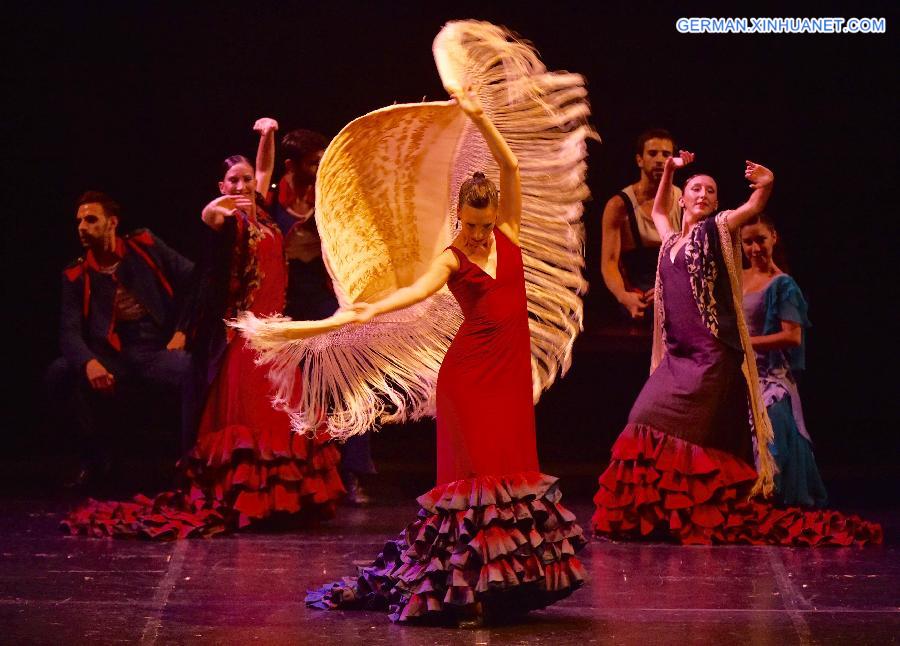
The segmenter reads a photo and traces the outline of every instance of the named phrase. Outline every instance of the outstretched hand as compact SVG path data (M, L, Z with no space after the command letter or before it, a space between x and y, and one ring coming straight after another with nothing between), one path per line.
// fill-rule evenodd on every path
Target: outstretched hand
M355 313L353 320L354 323L366 323L372 320L377 313L374 305L369 303L359 302L351 305L349 309Z
M685 167L694 161L695 155L691 152L684 150L680 150L678 156L673 156L666 159L666 166L673 169L677 169Z
M274 132L278 130L279 126L278 122L271 118L260 118L254 123L253 130L264 136L269 134L270 132Z
M746 159L745 178L750 181L750 188L758 189L773 185L774 180L774 174L766 167Z
M242 213L251 218L255 218L256 208L254 196L246 194L233 195L229 194L217 197L207 204L202 211L202 220L208 226L217 231L221 229L226 219Z
M256 204L254 195L243 194L233 195L233 203L236 210L240 211L249 216L254 216L256 211Z
M237 194L233 195L225 195L215 199L208 206L215 209L226 217L234 216L241 212L247 215L252 215L255 211L255 201L252 196L244 194Z
M450 94L457 103L462 111L470 117L477 116L483 114L483 107L477 94L471 86L464 89L458 88L450 88Z
M212 200L204 209L204 213L209 212L214 212L223 217L227 217L234 216L238 210L233 196L229 195L223 195Z

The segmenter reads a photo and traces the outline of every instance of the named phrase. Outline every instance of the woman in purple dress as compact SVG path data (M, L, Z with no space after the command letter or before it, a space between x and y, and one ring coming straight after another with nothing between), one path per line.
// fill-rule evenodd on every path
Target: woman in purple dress
M745 173L753 191L748 200L735 210L718 212L717 182L706 174L688 178L681 199L684 210L682 231L673 231L667 219L674 170L692 162L693 154L685 151L667 161L653 209L653 219L663 241L658 262L656 294L656 324L651 375L634 404L626 426L613 446L611 463L600 478L592 524L596 534L616 538L669 538L685 544L734 543L797 545L839 545L881 541L881 527L832 511L811 512L796 508L778 509L754 495L769 495L773 492L776 467L768 448L773 434L757 382L756 363L741 306L739 228L762 211L772 191L774 176L766 167L747 161Z

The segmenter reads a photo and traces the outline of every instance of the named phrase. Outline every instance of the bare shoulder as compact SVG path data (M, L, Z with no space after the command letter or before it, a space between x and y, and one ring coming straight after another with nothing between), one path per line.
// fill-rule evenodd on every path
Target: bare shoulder
M439 267L444 267L454 271L458 270L460 266L460 262L456 252L453 251L454 246L459 254L464 252L453 244L451 246L444 250L435 260L435 264Z
M626 217L625 202L621 195L617 194L609 198L605 205L602 217L605 224L614 225L612 226L624 224Z

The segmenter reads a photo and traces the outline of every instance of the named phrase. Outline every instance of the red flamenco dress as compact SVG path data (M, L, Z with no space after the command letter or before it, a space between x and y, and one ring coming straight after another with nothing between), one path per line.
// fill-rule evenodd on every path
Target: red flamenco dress
M178 464L188 483L181 491L161 493L154 500L142 495L127 503L90 501L62 522L72 534L166 539L204 536L242 528L261 521L297 524L333 517L337 502L344 491L338 472L340 453L335 444L320 437L315 439L292 432L289 415L272 407L266 370L255 364L255 355L241 336L228 330L223 349L210 355L221 355L220 360L206 362L214 374L205 401L194 448ZM233 250L229 264L230 294L241 293L237 306L259 315L270 315L283 310L287 277L280 231L261 213L259 223L237 216L228 246Z
M464 321L442 361L437 384L437 486L417 499L421 507L417 519L394 541L389 541L372 566L362 569L357 579L348 578L310 593L306 601L310 607L390 609L393 621L452 623L473 614L478 602L486 616L517 615L551 604L582 585L585 571L575 554L586 542L573 514L561 505L557 478L539 473L532 394L530 341L521 250L500 231L496 229L497 275L494 279L452 246L461 266L447 283L463 312Z
M741 369L743 353L714 336L704 321L692 287L692 269L711 261L692 254L704 249L718 249L718 240L704 238L717 236L712 217L694 233L695 240L683 246L671 261L672 237L660 253L658 295L663 294L666 355L645 384L630 413L628 423L613 446L610 464L600 477L592 523L594 534L619 540L669 540L684 544L743 544L797 546L840 546L882 542L881 526L837 511L775 506L749 494L758 476L754 464L746 382ZM726 307L732 300L726 283L721 291L715 291L720 328L727 319Z

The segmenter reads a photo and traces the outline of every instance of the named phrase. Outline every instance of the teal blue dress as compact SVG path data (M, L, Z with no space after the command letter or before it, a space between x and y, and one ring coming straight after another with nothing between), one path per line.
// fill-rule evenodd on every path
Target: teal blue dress
M765 290L745 294L743 301L744 312L751 337L780 333L782 321L790 321L802 327L802 341L799 347L779 350L757 351L756 356L761 389L774 432L774 441L769 447L779 469L775 478L776 498L779 503L789 506L824 507L827 502L827 494L813 455L811 438L806 428L797 384L799 376L805 368L805 354L806 332L810 325L807 313L807 303L797 283L789 275L781 274L772 279Z

